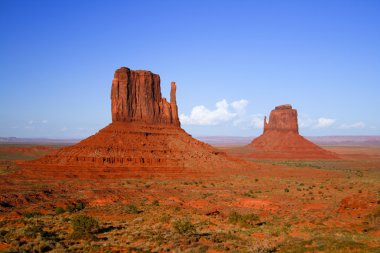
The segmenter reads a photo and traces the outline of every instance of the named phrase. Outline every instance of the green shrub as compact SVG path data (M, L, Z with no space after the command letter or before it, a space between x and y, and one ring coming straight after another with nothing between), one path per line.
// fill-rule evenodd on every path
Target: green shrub
M125 211L129 214L138 214L139 212L138 208L134 205L132 204L127 205L125 207Z
M71 213L74 212L75 212L75 206L73 205L69 205L66 207L66 211Z
M366 243L354 241L352 237L337 238L326 236L324 237L314 237L310 240L306 240L293 238L288 239L282 243L280 251L286 253L301 252L305 252L305 248L309 252L379 252L377 247L369 247Z
M173 226L176 232L182 235L186 235L193 234L196 232L196 228L195 227L191 222L186 219L179 219L174 222Z
M169 214L165 213L161 216L160 221L160 222L164 223L168 223L170 220L171 216Z
M43 215L39 212L32 211L30 212L25 212L21 215L26 218L30 218L37 217Z
M237 213L239 212L233 211L229 214L229 222L234 224L238 224L242 226L246 226L251 227L255 225L259 220L259 219L258 215L252 213L250 214L241 214Z
M154 200L151 205L154 206L160 206L160 204L158 200Z
M242 196L253 198L257 198L256 197L253 192L254 191L250 190L247 192L242 194Z
M211 234L210 236L210 240L215 243L222 243L233 240L237 240L239 238L235 235L234 235L229 231L228 233L218 232L220 233Z
M84 203L80 202L76 204L75 207L76 211L79 211L84 209L85 207Z
M81 202L78 203L74 205L69 205L66 207L66 211L71 213L79 211L84 209L85 208L85 204Z
M55 213L57 214L61 214L65 212L64 208L60 207L56 207L55 209Z
M25 237L30 238L35 238L40 234L42 236L44 232L42 226L38 225L34 225L32 226L28 226L24 231L24 233Z
M72 237L76 239L87 239L94 238L94 234L100 229L98 221L93 218L89 216L84 215L80 215L75 217L71 220L73 231Z
M287 188L285 188L284 191L288 193L290 190Z
M0 230L0 239L1 241L4 237L8 232L9 231L4 230Z

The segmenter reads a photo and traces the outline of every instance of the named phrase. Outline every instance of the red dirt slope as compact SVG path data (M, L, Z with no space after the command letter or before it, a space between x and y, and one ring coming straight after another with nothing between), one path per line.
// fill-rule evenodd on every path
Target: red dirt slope
M104 128L94 135L73 146L62 148L53 154L31 162L26 165L36 168L30 172L34 174L38 171L42 172L34 175L40 177L55 177L116 178L124 175L135 176L147 176L151 174L172 174L170 175L201 173L205 175L213 173L213 169L223 166L234 167L234 163L227 160L225 155L212 147L193 138L180 128L171 126L153 125L148 126L140 123L133 123L115 122Z

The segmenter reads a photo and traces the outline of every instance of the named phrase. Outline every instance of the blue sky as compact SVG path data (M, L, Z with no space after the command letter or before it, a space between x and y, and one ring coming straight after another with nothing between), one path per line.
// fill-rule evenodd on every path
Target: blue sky
M168 97L171 80L177 82L177 99L183 127L192 135L220 135L253 136L261 133L263 116L268 114L277 105L289 103L298 110L302 135L380 135L380 129L380 1L222 1L37 1L1 0L0 8L0 136L63 138L82 138L93 134L111 122L110 105L110 87L115 69L124 66L134 69L145 69L160 74L163 96Z

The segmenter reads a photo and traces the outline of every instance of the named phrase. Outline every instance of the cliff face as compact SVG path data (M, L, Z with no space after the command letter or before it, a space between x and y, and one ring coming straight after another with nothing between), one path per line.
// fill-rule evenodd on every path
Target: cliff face
M274 110L271 111L269 119L269 123L267 123L266 118L266 116L264 120L264 133L267 131L273 130L280 131L289 131L293 132L298 133L298 119L297 110L293 109L291 105L282 105L280 106L276 106Z
M111 98L112 122L141 122L149 124L162 124L180 126L176 101L176 86L173 81L171 85L171 99L170 103L161 95L160 76L149 71L143 71L141 70L133 71L125 67L122 67L115 72L111 90Z

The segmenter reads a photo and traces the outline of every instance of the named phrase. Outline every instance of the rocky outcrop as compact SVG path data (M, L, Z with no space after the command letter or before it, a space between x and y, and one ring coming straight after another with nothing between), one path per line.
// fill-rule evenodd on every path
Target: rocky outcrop
M180 126L176 101L176 84L172 81L170 95L171 99L170 103L161 95L160 76L149 71L137 70L136 72L125 67L122 67L115 72L111 90L111 97L112 119L113 122L143 122L149 124L167 124L169 125Z
M285 105L276 106L275 109L271 111L269 119L269 123L268 124L265 116L264 121L264 132L273 130L280 131L289 131L293 132L298 133L298 129L297 110L293 109L291 105L287 104Z
M323 149L315 144L306 139L299 134L297 112L291 105L286 104L275 107L275 109L270 112L269 123L265 117L264 119L264 127L263 134L252 141L248 146L249 147L254 149L254 153L250 156L257 158L284 159L338 159L337 155L333 153Z

